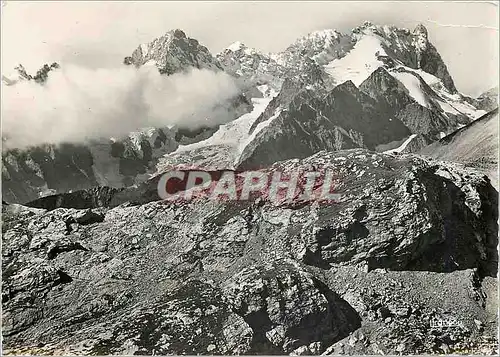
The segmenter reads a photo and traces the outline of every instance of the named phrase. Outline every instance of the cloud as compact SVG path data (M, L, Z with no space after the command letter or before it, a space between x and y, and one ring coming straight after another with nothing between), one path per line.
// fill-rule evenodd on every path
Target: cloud
M160 75L155 66L138 68L124 67L113 69L92 69L71 65L49 73L49 79L43 86L32 81L22 81L10 86L2 86L2 132L4 149L28 147L45 143L84 142L90 139L115 137L120 138L137 129L150 126L163 127L174 125L190 128L222 123L235 118L228 118L226 112L219 106L241 92L235 80L225 73L194 69L186 73L179 73L169 76Z

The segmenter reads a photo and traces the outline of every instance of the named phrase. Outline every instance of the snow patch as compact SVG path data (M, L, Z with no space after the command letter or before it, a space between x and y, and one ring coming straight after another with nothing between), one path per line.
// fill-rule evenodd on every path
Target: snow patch
M140 45L141 53L144 59L146 57L149 51L148 49L148 45L146 44L142 44Z
M417 77L411 73L401 72L391 72L391 75L399 81L406 87L408 91L410 96L414 99L421 105L427 108L431 108L429 102L426 96L421 87L421 83L418 77Z
M257 88L263 93L264 98L251 98L253 108L251 112L245 114L231 122L221 125L219 128L211 137L199 142L187 145L181 145L171 154L175 154L193 150L203 147L224 145L238 148L246 141L249 136L249 132L252 125L264 111L271 101L278 93L266 85L262 85Z
M272 116L267 120L258 124L254 131L252 133L248 138L246 138L244 142L242 142L239 148L239 153L242 153L245 148L248 144L254 140L258 133L271 124L272 121L278 117L282 110L278 109L273 116Z
M231 44L231 45L226 48L229 50L235 52L243 48L245 48L245 46L242 42L238 41L235 42Z
M350 79L358 87L363 81L369 77L372 72L383 65L383 62L377 59L377 54L383 56L387 55L385 51L382 47L381 40L377 37L365 35L356 43L351 51L345 56L339 59L336 59L324 66L325 71L333 77L337 83L342 83Z
M408 145L417 135L418 134L412 134L408 139L404 141L402 145L397 148L385 151L383 152L386 154L388 154L401 153Z

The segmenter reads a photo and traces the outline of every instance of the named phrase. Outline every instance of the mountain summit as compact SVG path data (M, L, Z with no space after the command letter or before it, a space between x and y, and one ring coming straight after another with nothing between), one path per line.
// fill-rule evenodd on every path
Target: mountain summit
M200 69L220 70L221 68L217 60L214 58L206 47L199 44L197 40L187 37L182 30L177 29L168 32L164 35L148 43L140 45L137 49L133 51L132 55L124 59L124 64L134 64L136 67L148 64L154 64L162 74L172 74L186 69L192 67Z

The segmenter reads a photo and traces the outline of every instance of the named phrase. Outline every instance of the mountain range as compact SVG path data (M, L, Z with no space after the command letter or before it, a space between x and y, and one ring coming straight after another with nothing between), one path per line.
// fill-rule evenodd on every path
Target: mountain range
M315 31L297 40L280 53L263 53L237 42L213 56L207 48L180 30L173 30L149 43L140 45L124 60L124 64L137 67L152 65L165 75L187 71L192 68L226 72L235 78L241 89L241 94L226 105L228 122L219 126L194 128L164 127L140 129L123 139L98 138L86 143L47 144L23 149L4 150L2 157L3 197L10 202L26 202L45 195L96 186L125 187L143 182L150 176L176 165L188 164L209 169L262 167L276 161L297 157L305 157L323 149L336 150L360 147L378 151L385 151L397 148L410 138L412 142L406 148L416 151L468 124L494 107L494 93L486 93L478 98L470 98L458 92L443 60L428 39L427 30L421 25L411 31L390 26L377 26L367 22L346 35L334 30ZM18 78L4 78L4 84L12 85L21 80L34 80L42 85L59 66L55 63L41 69L35 76L29 75L22 66L17 67ZM292 139L295 145L287 145Z
M301 37L280 53L265 53L237 41L216 55L178 29L139 46L118 65L133 71L147 65L167 77L197 69L230 75L238 87L238 94L216 104L228 118L218 125L186 125L140 128L123 138L95 138L83 143L56 143L2 151L2 316L4 353L20 355L135 355L208 354L323 355L498 354L498 89L493 89L474 99L461 93L423 25L411 30L365 23L346 34L333 30L316 31ZM258 169L266 173L327 169L337 173L339 201L331 204L296 201L280 204L252 198L244 201L161 201L156 188L162 174L170 170L203 170L218 178L223 169L238 172ZM60 66L53 63L31 76L21 65L14 76L3 78L4 85L14 86L24 80L43 87Z

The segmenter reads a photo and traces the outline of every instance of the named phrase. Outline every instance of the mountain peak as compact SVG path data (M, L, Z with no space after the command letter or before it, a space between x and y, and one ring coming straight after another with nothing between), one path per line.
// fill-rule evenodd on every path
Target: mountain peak
M239 56L251 56L255 55L266 56L254 48L249 47L240 41L235 41L221 52L217 55L219 56L223 56L225 54L233 55L235 54Z
M417 25L413 32L414 35L424 35L427 39L428 35L428 31L426 27L422 24L421 23Z
M342 93L340 92L349 93L355 93L359 92L359 90L357 86L350 80L348 80L336 86L331 92L332 93Z
M14 67L15 72L9 76L2 75L2 82L6 85L12 85L20 81L25 80L29 80L27 81L33 80L39 84L43 84L47 81L48 77L48 73L53 70L60 68L59 64L54 61L51 65L45 64L38 70L35 75L30 75L22 64L20 64Z
M342 34L342 33L334 29L322 29L324 30L319 30L313 31L302 37L297 40L298 41L309 39L318 39L337 38L343 35Z
M247 46L243 44L243 43L239 41L236 41L233 43L225 49L235 52L241 50L243 50L247 48Z
M365 22L364 24L353 29L352 34L353 40L358 43L370 36L380 43L380 47L384 49L387 59L391 59L402 64L413 69L420 69L440 79L448 91L452 93L456 93L456 89L453 81L444 62L436 49L429 40L428 31L423 24L418 24L412 32L407 29L387 25L381 26L375 25L370 22Z
M185 38L187 37L185 33L183 33L185 32L179 29L174 29L176 30L172 30L168 33L171 33L174 37L181 38Z
M190 38L181 29L174 29L148 43L140 45L129 57L125 57L124 63L128 65L132 64L139 67L147 63L154 63L158 68L161 73L171 74L185 70L192 67L202 69L202 68L216 70L221 69L220 65L205 46L202 46L196 39Z
M345 55L352 47L352 41L349 35L342 34L336 30L329 29L314 31L304 36L299 38L282 52L280 54L283 63L288 66L294 66L308 61L303 59L310 59L320 66L325 65L332 61Z
M393 86L397 86L399 82L382 66L373 71L367 79L361 83L360 88L370 82L380 82L382 81L387 83L388 85Z
M313 47L317 49L321 48L325 50L335 44L341 37L346 36L336 30L332 29L324 29L310 32L306 35L299 38L292 44L286 49L289 50L296 48L302 47Z

